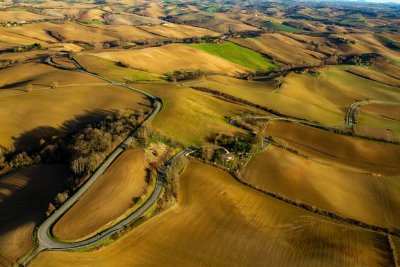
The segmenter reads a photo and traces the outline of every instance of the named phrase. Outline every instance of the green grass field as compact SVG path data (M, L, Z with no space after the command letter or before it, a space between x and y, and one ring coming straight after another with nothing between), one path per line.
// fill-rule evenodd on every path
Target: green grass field
M270 22L266 22L262 24L262 26L270 29L278 31L282 31L292 33L302 33L303 31L299 29L292 27L284 25L279 23Z
M275 69L275 65L274 65L267 59L260 54L251 50L229 42L226 42L221 44L212 44L208 43L198 44L191 44L190 46L197 48L230 61L245 67L254 71L263 70L271 70Z

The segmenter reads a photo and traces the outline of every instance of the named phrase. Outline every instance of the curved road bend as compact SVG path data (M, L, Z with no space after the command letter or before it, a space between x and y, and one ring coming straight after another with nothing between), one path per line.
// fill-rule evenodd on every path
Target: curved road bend
M26 258L21 264L26 265L41 251L47 249L63 249L83 247L96 242L120 229L125 225L138 218L156 201L161 191L163 182L162 179L158 179L154 190L149 199L137 210L125 219L108 229L89 239L74 243L67 243L54 240L50 235L50 229L55 222L69 209L77 202L80 198L97 180L109 167L116 158L133 142L139 128L135 130L111 153L89 179L60 207L39 226L37 233L38 246L35 251ZM55 67L61 67L64 69L83 72L95 76L112 84L125 87L143 94L149 98L154 103L154 109L142 124L151 121L158 113L162 109L162 104L159 99L144 91L134 88L122 83L117 83L106 78L86 71L79 68L73 69L69 69L53 62L51 57L46 59L47 63ZM189 152L185 150L180 153L176 156ZM175 156L173 160L177 159Z

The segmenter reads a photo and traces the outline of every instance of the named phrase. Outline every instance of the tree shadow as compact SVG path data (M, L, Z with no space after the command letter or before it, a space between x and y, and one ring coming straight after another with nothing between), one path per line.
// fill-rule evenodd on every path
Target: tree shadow
M8 84L5 85L0 87L0 90L5 89L14 89L18 87L23 87L32 82L33 81L31 78L30 80L26 80L19 82L12 83Z
M36 150L40 147L42 142L48 143L56 139L63 138L67 135L75 132L84 127L88 124L97 122L101 120L110 115L116 114L118 111L114 110L110 110L96 109L97 110L86 111L85 114L75 116L73 119L68 120L63 123L57 128L49 126L41 126L25 132L17 137L11 137L14 141L13 145L16 152L19 152L23 150L30 151Z

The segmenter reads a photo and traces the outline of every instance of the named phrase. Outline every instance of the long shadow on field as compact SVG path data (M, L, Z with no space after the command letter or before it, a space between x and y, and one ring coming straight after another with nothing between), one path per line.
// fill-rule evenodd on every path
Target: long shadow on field
M111 111L107 110L97 109L96 110L86 111L86 113L82 115L75 116L75 118L68 120L61 124L59 128L48 126L41 126L25 132L18 137L13 137L15 151L29 150L30 151L34 150L40 147L41 140L46 142L52 139L63 138L68 134L73 133L84 127L88 124L99 121L105 118L106 116L114 114L118 111L115 110Z
M38 165L36 166L26 167L6 175L0 176L0 255L11 262L16 260L29 250L33 243L33 233L34 227L38 226L44 219L48 205L54 198L57 193L61 191L66 182L71 175L69 168L65 165Z

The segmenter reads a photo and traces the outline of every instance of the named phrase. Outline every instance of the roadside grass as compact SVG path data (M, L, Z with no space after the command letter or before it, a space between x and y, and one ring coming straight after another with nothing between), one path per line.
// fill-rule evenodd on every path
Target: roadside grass
M219 265L238 266L264 266L266 261L273 266L304 266L308 265L325 266L390 265L390 252L385 235L364 230L332 221L289 205L269 197L238 182L229 174L219 169L200 163L191 161L180 176L179 197L178 205L156 216L135 228L111 245L100 250L88 252L62 252L50 251L42 253L30 263L32 267L45 267L84 266L93 265L101 267L110 266L152 265L175 266Z
M150 180L148 185L146 182L146 168L147 164L143 150L137 149L130 149L123 153L99 179L80 199L74 206L69 209L53 227L53 234L57 239L70 242L77 242L91 237L126 217L139 207L151 194L155 186L155 179Z
M280 23L269 22L266 22L262 23L262 26L273 30L286 32L291 33L300 33L304 32L303 30L292 27L285 25L284 25Z
M92 20L87 22L88 24L101 25L107 25L107 23L103 21L97 20Z
M153 127L163 135L179 141L186 145L198 145L206 143L206 137L213 133L217 132L230 135L235 134L245 134L245 131L229 124L225 116L236 116L244 112L263 112L250 107L240 105L222 100L201 92L196 91L186 87L168 84L163 85L153 84L134 84L133 86L144 90L162 99L163 107L160 112L151 123Z
M79 62L79 64L89 71L119 82L132 81L159 81L162 79L162 75L154 74L149 72L137 70L128 67L124 67L118 66L116 62L102 58L92 55L82 54L78 54L73 57Z
M244 180L258 188L271 192L277 193L290 199L295 199L303 203L350 218L382 227L400 229L400 214L396 212L400 198L400 180L389 177L376 177L362 171L354 171L329 165L329 161L322 163L301 156L282 148L270 146L261 153L252 158L247 165L244 174Z
M274 65L267 59L260 54L249 49L240 46L230 42L223 42L225 43L217 44L204 43L202 44L190 44L190 46L197 48L212 54L223 58L252 70L257 71L261 70L268 71L274 70L277 67Z

